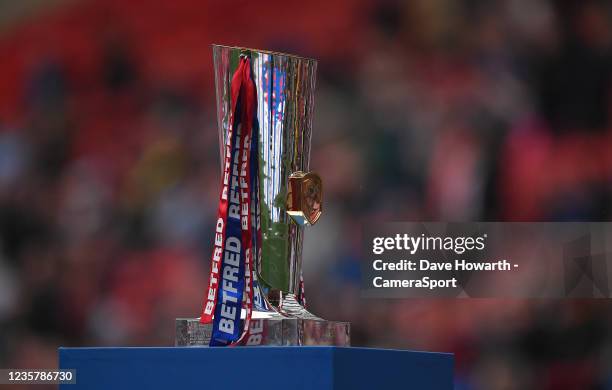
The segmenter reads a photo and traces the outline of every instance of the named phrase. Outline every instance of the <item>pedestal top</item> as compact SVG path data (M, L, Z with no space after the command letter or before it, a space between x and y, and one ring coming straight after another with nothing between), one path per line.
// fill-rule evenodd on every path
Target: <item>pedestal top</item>
M136 388L159 389L174 388L178 389L235 388L248 385L249 390L282 388L303 389L362 389L385 388L452 389L453 375L453 354L441 353L349 347L238 347L234 348L184 347L119 347L115 348L59 348L59 368L76 370L76 385L66 385L59 387L71 390L84 389L132 389Z

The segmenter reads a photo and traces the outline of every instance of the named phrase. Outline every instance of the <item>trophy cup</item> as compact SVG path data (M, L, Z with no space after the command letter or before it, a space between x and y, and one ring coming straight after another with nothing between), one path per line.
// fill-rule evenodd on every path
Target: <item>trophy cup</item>
M259 50L213 45L213 51L222 178L226 150L233 109L233 76L246 57L256 93L256 124L253 128L255 168L252 172L256 189L253 196L260 206L251 208L251 215L257 213L260 235L257 251L253 264L254 307L251 312L248 340L243 345L329 345L348 346L350 342L350 323L324 320L312 314L304 308L303 283L301 278L303 237L305 228L316 223L322 212L322 182L317 174L309 171L316 65L316 60L286 54ZM213 331L212 323L203 323L197 318L178 318L176 322L176 346L209 346ZM247 311L242 307L240 324L244 327Z

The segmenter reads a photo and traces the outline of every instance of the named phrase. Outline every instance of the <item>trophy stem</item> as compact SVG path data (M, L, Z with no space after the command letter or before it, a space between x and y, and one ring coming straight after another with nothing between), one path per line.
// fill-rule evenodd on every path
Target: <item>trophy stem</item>
M311 313L302 306L298 301L295 295L291 293L285 293L279 290L278 294L279 298L276 305L278 308L279 312L289 317L303 319L315 320L324 321L320 318Z

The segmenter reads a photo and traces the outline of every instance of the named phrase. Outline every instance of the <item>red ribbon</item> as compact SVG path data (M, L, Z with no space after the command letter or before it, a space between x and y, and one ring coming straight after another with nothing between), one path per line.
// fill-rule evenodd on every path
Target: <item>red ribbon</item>
M258 195L253 190L251 174L251 153L257 153L257 146L253 142L253 128L257 104L257 95L254 82L251 77L250 59L241 56L238 68L232 77L231 88L231 102L230 125L226 139L224 165L215 237L215 243L212 258L208 292L204 303L200 323L212 323L218 300L220 273L219 271L225 244L228 209L228 201L231 171L232 167L232 153L235 147L232 143L233 130L237 103L240 98L241 114L240 120L241 132L239 151L239 180L241 237L241 247L244 248L245 286L242 305L246 313L242 334L238 340L234 340L228 345L238 345L248 340L249 330L253 308L253 247L251 205L251 194ZM238 323L240 318L240 313L238 313Z

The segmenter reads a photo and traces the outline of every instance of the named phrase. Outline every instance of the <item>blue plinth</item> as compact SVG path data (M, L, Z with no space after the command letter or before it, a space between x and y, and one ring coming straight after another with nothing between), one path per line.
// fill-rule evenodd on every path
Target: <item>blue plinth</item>
M251 390L292 389L350 390L367 389L430 389L451 390L453 383L453 354L361 348L317 347L239 347L235 348L59 348L59 367L66 369L76 369L76 385L64 385L59 388L68 390L125 389L179 389L236 389L243 388Z

